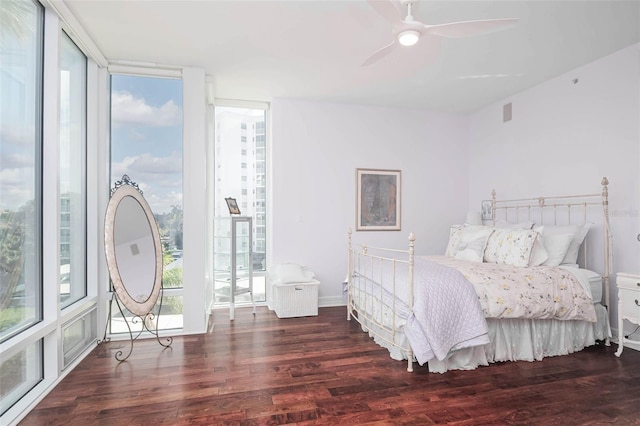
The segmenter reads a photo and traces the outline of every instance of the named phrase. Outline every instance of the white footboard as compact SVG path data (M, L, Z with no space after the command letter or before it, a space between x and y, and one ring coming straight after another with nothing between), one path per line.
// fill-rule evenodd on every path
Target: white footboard
M391 353L399 350L408 361L407 371L413 371L413 354L410 346L403 333L403 326L413 309L414 253L415 236L412 232L409 237L409 250L399 250L375 247L364 245L354 247L352 243L352 230L348 230L348 265L347 320L353 318L359 322L364 330L368 332L378 344L389 349Z

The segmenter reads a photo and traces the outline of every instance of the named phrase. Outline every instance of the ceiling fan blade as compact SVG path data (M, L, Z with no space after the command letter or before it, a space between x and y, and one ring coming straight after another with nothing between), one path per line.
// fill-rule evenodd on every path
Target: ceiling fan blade
M460 38L477 36L505 29L515 24L518 20L517 18L505 18L501 19L481 20L449 23L437 25L425 25L426 31L431 34L449 38Z
M402 9L398 3L392 0L367 0L368 4L380 15L386 20L392 24L396 24L401 21L404 17L402 13Z
M371 64L376 62L393 51L398 43L394 40L393 42L386 46L380 49L375 52L364 61L361 66L367 66Z

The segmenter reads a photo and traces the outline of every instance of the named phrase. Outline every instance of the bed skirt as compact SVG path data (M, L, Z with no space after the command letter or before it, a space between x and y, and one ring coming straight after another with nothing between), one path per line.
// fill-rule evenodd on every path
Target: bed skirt
M445 359L441 361L434 358L427 363L430 372L443 373L449 370L468 370L498 362L509 361L539 361L546 357L564 355L576 352L595 344L597 340L604 340L611 335L608 313L605 307L600 304L596 304L597 323L582 321L568 321L549 319L538 320L524 319L487 319L490 343L485 345L468 348L453 352ZM385 338L380 338L373 333L369 333L377 344L388 349L391 358L397 360L407 360L406 351L400 348L408 348L408 342L403 333L397 332L392 335L367 321L361 321L363 331L370 332L369 326ZM394 341L396 345L389 345L389 341Z
M549 319L539 320L517 319L487 319L489 330L490 344L466 349L452 353L445 359L441 361L434 358L428 362L429 372L443 373L449 370L471 369L497 362L522 360L527 361L539 361L546 357L565 355L576 352L595 344L597 340L604 340L611 335L607 312L603 305L596 304L597 322L593 323L582 321L566 321Z

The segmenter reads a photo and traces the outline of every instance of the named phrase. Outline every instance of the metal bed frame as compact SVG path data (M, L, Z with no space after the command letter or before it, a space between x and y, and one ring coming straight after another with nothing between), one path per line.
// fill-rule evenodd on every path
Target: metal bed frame
M415 261L415 236L411 232L409 236L409 248L402 250L369 246L365 244L354 246L352 239L352 230L348 229L347 320L354 319L367 329L372 336L383 341L397 349L407 358L409 372L413 371L413 353L409 344L405 347L398 345L396 338L400 332L397 326L397 302L394 296L390 305L384 301L382 285L377 294L367 293L362 304L358 304L354 299L355 292L363 289L354 288L353 274L356 270L367 279L382 282L383 268L391 268L392 283L386 283L386 287L395 296L398 286L407 286L408 299L406 303L410 311L413 309L414 263ZM515 212L515 222L525 219L532 222L535 217L542 226L552 213L552 225L559 224L559 219L567 218L561 224L575 224L571 219L576 210L582 213L582 223L586 223L589 217L587 213L590 207L601 207L603 215L604 253L603 277L605 301L604 306L608 311L610 302L611 244L608 203L608 179L603 176L601 193L502 200L496 199L496 191L492 189L491 208L493 226L499 213L511 221ZM408 282L396 282L396 272L398 265L408 266ZM391 324L384 324L376 318L375 312L381 313L385 308L391 311ZM586 238L582 246L583 267L587 268L587 243ZM610 346L610 340L607 335L605 345ZM379 276L373 276L374 270L378 271Z
M408 285L408 296L406 301L409 311L413 311L413 296L415 249L415 236L411 232L409 236L409 250L402 250L368 246L364 244L354 248L352 244L352 230L348 229L348 268L347 320L353 318L378 338L395 347L405 354L408 361L407 371L413 371L413 353L409 344L406 348L396 344L396 338L398 331L396 324L396 317L397 299L393 296L391 306L385 305L391 309L391 325L378 321L375 315L370 312L375 309L374 305L378 304L377 311L381 313L384 308L384 294L385 288L379 287L380 292L376 294L370 293L365 297L363 306L356 304L353 298L353 273L355 269L364 273L364 277L382 282L382 278L385 267L392 270L391 294L396 295L397 285ZM397 283L396 278L397 265L407 264L408 270L408 283ZM377 265L380 276L375 278L372 274ZM372 323L379 328L370 328ZM371 249L375 253L369 253Z

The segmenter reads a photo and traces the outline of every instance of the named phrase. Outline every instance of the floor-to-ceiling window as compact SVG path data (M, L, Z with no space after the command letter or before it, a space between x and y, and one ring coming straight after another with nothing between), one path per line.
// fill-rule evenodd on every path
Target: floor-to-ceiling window
M266 207L266 180L267 158L266 152L267 136L267 113L266 106L261 108L253 105L246 107L236 105L227 107L222 100L215 105L214 188L214 213L216 217L230 215L224 197L234 197L243 216L253 217L253 243L254 299L258 301L266 301L265 274L267 258ZM228 301L225 291L219 291L215 301L220 304ZM242 297L236 300L243 301Z
M7 342L14 353L7 357L3 357L0 366L0 375L2 382L0 389L0 416L4 413L43 378L43 351L42 338L28 344L20 339L21 334L42 320L42 284L41 261L42 248L41 205L42 94L43 42L43 9L38 3L30 0L18 1L4 1L0 2L0 264L0 342Z
M87 156L87 58L67 34L61 31L60 36L58 65L59 69L59 147L58 151L59 183L58 189L59 197L59 217L58 228L59 250L58 254L59 308L62 312L87 296L87 180L86 176ZM61 315L62 323L62 365L64 369L97 339L97 312L95 304L91 304L75 312Z
M82 50L65 32L63 23L52 9L36 0L0 0L0 424L9 424L24 415L40 396L54 385L58 377L95 343L96 337L96 302L97 284L95 278L90 289L87 278L88 238L95 247L97 238L88 234L88 221L95 229L97 219L87 220L87 118L88 68L97 76L97 64L89 62ZM92 104L92 113L96 116L97 106ZM96 94L97 79L92 86ZM96 256L97 248L90 251Z
M60 306L64 308L86 296L86 187L85 183L86 143L86 57L67 35L62 33L60 47L60 125L59 155L60 229L60 249L59 256L60 276Z
M111 79L111 178L112 184L125 174L140 187L157 221L163 245L163 278L164 294L158 326L162 329L182 328L183 322L182 263L183 243L183 190L182 133L182 80L178 79L134 75L112 74ZM111 333L128 331L117 306L112 305Z

